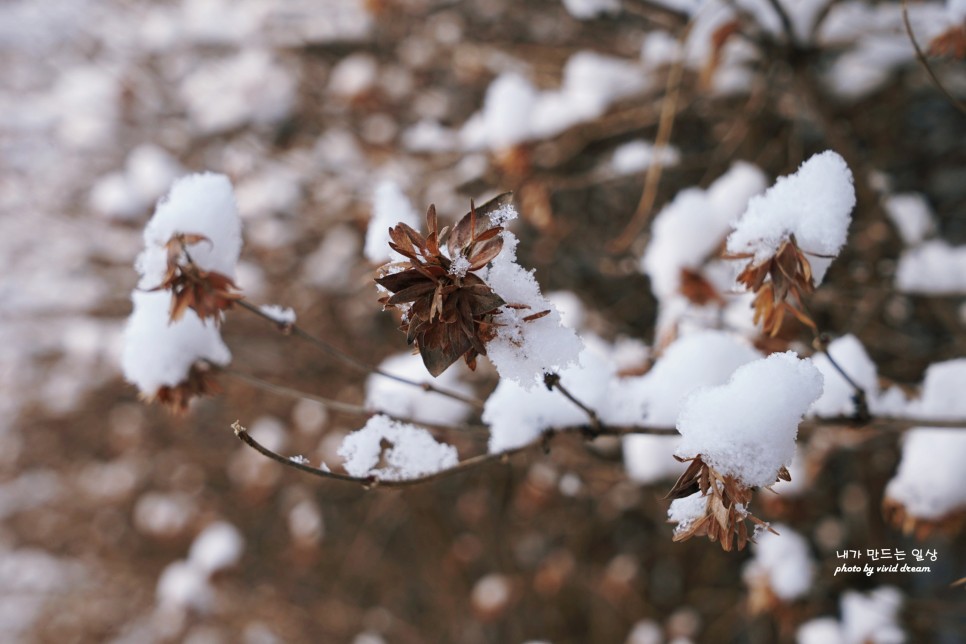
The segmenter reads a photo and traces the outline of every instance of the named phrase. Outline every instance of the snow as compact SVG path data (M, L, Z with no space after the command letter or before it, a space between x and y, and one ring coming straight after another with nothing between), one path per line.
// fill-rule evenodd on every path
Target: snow
M915 417L937 420L957 420L966 418L966 398L963 394L963 386L966 381L966 358L960 358L930 365L926 370L920 399L909 406L909 413Z
M840 605L845 641L851 644L864 644L870 642L877 644L898 644L907 640L897 622L903 599L901 592L894 587L883 586L864 594L853 591L845 591L840 600Z
M209 575L234 565L239 561L244 548L244 540L239 531L230 523L223 521L218 521L207 526L195 539L190 547L188 559L189 563Z
M773 354L765 358L739 367L724 386L700 388L686 399L677 423L683 439L676 453L684 459L699 456L722 475L734 477L749 487L767 487L776 482L780 468L790 465L795 449L795 439L799 422L807 409L822 394L822 376L809 361L799 360L793 352Z
M455 466L458 462L457 450L452 446L438 443L427 430L410 424L394 421L384 415L376 415L369 419L364 427L347 435L343 441L338 453L344 460L344 468L351 475L357 477L372 477L382 480L403 480L429 475ZM392 445L384 451L383 441ZM385 464L380 467L381 459Z
M677 534L685 532L697 521L703 518L707 512L708 497L699 492L697 492L689 496L673 500L668 509L668 521L677 524L674 531Z
M155 145L149 144L142 144L130 152L126 160L124 170L106 175L96 182L91 191L90 202L93 209L109 218L123 220L132 219L138 217L167 190L176 177L183 173L181 166L167 151Z
M186 245L192 260L201 270L214 271L233 279L242 243L240 221L230 181L224 175L212 173L191 174L176 181L165 198L160 201L144 232L145 249L136 260L136 267L141 276L139 288L150 289L159 285L167 268L167 250L165 246L176 234L191 234L204 236L207 240Z
M543 384L533 386L502 377L497 387L486 401L482 418L490 427L489 452L496 453L525 445L537 439L544 429L587 423L587 416L583 411L556 391L549 391ZM613 367L604 357L601 350L588 347L580 353L578 364L560 370L561 384L576 394L583 403L594 409L603 409L605 405L609 382L613 374Z
M934 225L932 211L924 195L917 193L892 194L883 201L883 206L890 219L897 229L903 242L907 245L915 245L923 242L928 235L934 231Z
M727 234L731 223L749 206L749 200L767 186L764 173L752 164L738 162L726 173L720 177L706 190L692 187L678 193L669 205L664 207L654 219L651 229L651 238L641 260L641 270L650 277L652 290L661 301L679 292L681 270L685 268L696 270L713 254Z
M358 53L346 57L339 61L333 68L329 76L328 91L338 96L350 99L361 95L371 90L377 80L378 72L378 64L374 57L368 54Z
M241 230L230 182L224 175L207 173L188 176L177 181L166 198L160 201L154 214L144 231L145 248L134 263L140 275L138 289L152 289L161 283L167 267L167 251L164 247L172 237L180 233L202 235L208 239L188 245L189 254L199 268L233 277L241 246ZM164 386L175 386L185 381L193 364L201 359L217 365L227 365L232 357L215 324L206 324L191 310L186 310L182 318L172 323L168 322L171 294L165 291L136 290L131 294L134 308L125 328L122 367L126 379L136 385L143 394L150 397Z
M608 405L602 412L604 421L615 424L647 424L655 426L673 426L677 420L687 396L700 387L724 384L737 368L761 357L760 353L747 342L735 335L721 331L707 330L682 337L671 344L649 372L641 376L620 379L609 396Z
M295 323L297 318L295 311L289 307L283 307L279 305L269 304L260 306L259 310L264 314L280 325L291 325Z
M835 361L866 393L870 408L875 409L878 398L879 390L876 366L869 357L861 343L855 336L848 334L829 343L827 352ZM832 364L825 353L817 353L811 358L812 362L822 375L824 380L824 391L811 407L810 414L826 417L854 415L856 409L852 399L854 392L852 387Z
M396 416L411 418L420 423L457 424L464 423L472 410L467 404L449 397L425 391L417 387L372 373L367 379L365 404L368 409ZM434 380L427 370L419 355L407 352L386 358L379 366L382 371L419 382L433 382L436 386L471 397L475 392L461 377L462 368L458 364L445 371Z
M773 528L778 534L765 531L752 546L754 557L744 568L743 575L747 583L752 584L756 578L767 580L768 586L779 599L787 602L806 596L811 587L814 573L814 567L807 540L789 527L781 524L773 524Z
M507 148L529 140L549 138L578 123L602 116L613 102L641 91L647 87L648 81L641 67L635 63L587 51L574 53L564 66L560 88L541 92L527 78L515 71L504 72L492 81L486 92L483 108L466 122L460 132L464 147L470 149L487 148L495 150Z
M195 129L201 134L218 134L247 124L258 125L270 124L285 118L292 110L296 96L296 78L288 69L274 59L268 51L247 48L232 58L204 63L184 78L178 90Z
M511 306L503 306L494 317L497 334L487 345L487 356L497 369L502 379L512 380L528 389L542 384L542 374L576 363L583 345L574 331L562 324L561 316L552 303L543 296L532 270L527 270L515 262L518 239L508 229L500 233L504 240L503 250L479 276ZM492 215L494 223L504 224L517 217L517 212L511 205ZM551 312L540 319L527 321L523 318L547 310Z
M908 514L919 519L938 520L960 510L966 510L966 469L962 465L966 456L966 428L952 430L944 429L914 428L903 437L902 454L897 472L887 485L885 492L885 498L901 503Z
M163 386L173 387L185 381L192 366L201 359L222 367L231 361L231 353L222 340L218 329L214 324L202 322L193 310L187 310L180 320L169 324L168 319L171 295L166 292L146 292L136 291L131 294L134 307L124 332L124 346L121 361L122 369L126 380L136 385L143 395L151 397Z
M780 178L763 194L751 199L745 212L734 225L734 231L728 236L727 249L731 254L752 253L756 264L761 263L773 256L790 236L794 235L799 248L813 256L808 259L812 264L816 284L820 283L827 266L826 262L816 263L814 255L836 256L845 243L852 210L856 202L852 173L841 156L831 150L813 156L802 164L796 173Z
M611 163L615 172L622 175L642 172L656 163L665 166L674 166L680 162L680 152L672 146L657 148L649 142L642 140L634 140L623 144L614 150Z
M157 584L156 594L159 603L162 607L181 609L189 608L199 611L207 611L214 602L214 591L209 582L206 572L188 561L180 560L168 565L161 574Z
M603 15L620 13L620 4L619 0L562 0L565 8L573 17L582 20L589 20Z
M642 376L619 379L613 384L601 413L605 422L616 424L645 424L661 427L674 427L686 397L699 387L724 384L737 367L760 358L761 354L746 342L734 335L717 331L702 331L679 339L672 343L650 371ZM642 435L630 435L622 439L624 461L629 477L637 483L646 484L678 476L683 470L683 465L672 457L680 438L673 437Z
M485 612L498 611L506 605L510 598L512 587L507 577L496 573L492 573L484 576L475 583L471 592L471 601L475 609Z
M899 290L904 292L928 295L955 295L966 294L966 246L953 246L942 240L932 240L903 252L900 258L896 272L896 285Z
M823 617L810 620L801 624L796 632L796 640L797 644L847 644L842 628L838 621L834 618L828 617Z
M402 222L418 231L421 227L420 218L409 200L395 181L385 179L378 184L373 194L371 215L367 227L363 250L365 257L374 264L383 264L389 261L405 261L405 257L389 247L390 237L389 230Z

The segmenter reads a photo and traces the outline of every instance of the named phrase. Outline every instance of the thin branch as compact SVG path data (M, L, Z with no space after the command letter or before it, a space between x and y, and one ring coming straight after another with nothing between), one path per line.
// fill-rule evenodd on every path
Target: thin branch
M537 441L512 449L497 453L482 454L463 460L453 467L432 474L408 479L394 480L380 479L374 476L359 477L333 472L328 469L317 468L289 457L284 456L266 447L253 438L237 419L231 426L236 436L248 446L270 459L287 466L321 478L358 484L367 489L410 487L436 480L492 462L504 461L511 456L542 444L544 441Z
M780 20L784 32L790 46L797 46L798 42L794 31L794 27L789 15L779 0L768 0L768 1L772 8L777 14Z
M846 381L853 390L852 402L855 406L855 420L862 422L867 422L872 419L868 404L868 398L867 393L838 363L828 351L829 343L828 335L824 333L820 333L816 331L814 342L815 348L823 353L833 367Z
M283 332L297 337L311 344L332 357L361 372L376 374L389 379L457 400L479 409L483 409L483 402L476 398L470 397L448 389L437 386L429 382L421 382L389 373L376 366L367 363L339 349L318 337L313 335L294 323L288 324L280 324L278 320L244 299L240 299L236 303L246 310L258 316L275 324Z
M908 11L907 0L902 0L902 10L903 20L906 32L913 46L918 60L927 72L933 83L947 99L951 104L964 114L966 114L966 106L952 95L941 82L929 63L927 58L922 50L915 37L909 18Z
M367 489L379 487L390 488L409 487L436 480L492 462L507 462L511 456L539 447L547 451L554 437L561 434L576 433L587 434L587 426L571 426L544 430L538 438L524 445L497 453L482 454L460 461L456 466L428 475L409 479L395 480L384 480L374 476L357 477L311 466L297 459L282 455L266 447L253 438L237 419L232 425L235 435L244 443L266 457L281 464L321 478L357 484ZM804 429L814 429L820 427L850 427L854 429L872 428L883 432L898 433L917 427L941 428L953 430L966 428L966 419L939 421L894 417L878 417L857 426L855 418L849 417L808 418L800 425ZM615 436L642 435L679 436L677 429L662 427L624 426L601 426L600 432L594 436ZM585 406L574 399L570 399L586 410Z
M302 399L314 401L333 411L358 416L371 417L377 415L382 415L396 421L412 424L416 424L434 429L457 432L476 431L488 431L488 426L472 424L456 425L423 421L412 417L399 415L376 408L372 408L323 397L297 389L267 381L261 378L229 368L212 365L218 372L253 387L278 395L293 399Z
M555 388L566 398L582 410L587 415L590 422L591 432L591 437L595 437L601 435L605 429L598 416L595 410L586 405L578 399L567 389L561 383L561 378L559 374L549 372L544 374L544 383L549 391Z
M654 147L655 162L648 167L640 200L634 214L620 235L609 244L611 252L618 253L625 252L631 245L650 220L652 213L663 168L663 163L657 162L669 144L677 111L676 107L679 98L685 60L684 46L693 22L689 22L683 29L678 39L681 50L681 56L671 67L668 74L665 97L662 103L661 112Z

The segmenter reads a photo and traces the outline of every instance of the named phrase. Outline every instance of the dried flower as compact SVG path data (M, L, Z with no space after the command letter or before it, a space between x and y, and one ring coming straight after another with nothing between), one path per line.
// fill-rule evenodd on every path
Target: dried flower
M171 386L165 385L158 388L153 394L142 395L147 402L158 402L167 407L175 413L182 414L186 412L191 399L202 396L214 396L222 391L207 363L199 361L192 366L184 380L176 385Z
M790 313L801 322L814 330L817 326L804 311L803 296L815 291L815 283L810 264L803 251L798 247L794 234L783 242L776 253L760 263L750 262L738 276L737 281L757 294L753 303L755 312L754 323L761 321L763 332L772 337L776 336L780 330L786 314ZM731 254L724 256L728 259L746 259L754 256L750 254ZM796 304L788 301L790 294Z
M747 509L753 490L734 477L721 475L698 456L690 459L677 459L683 462L690 461L690 465L664 498L678 499L700 493L706 501L702 515L681 525L675 531L673 541L682 541L697 536L707 536L712 542L719 541L724 551L731 551L736 537L738 550L742 550L749 541L754 542L754 533L749 535L745 520L751 521L758 529L769 529L768 524L752 515ZM791 480L787 469L783 467L779 472L779 480Z
M171 291L172 295L169 317L170 322L178 321L187 309L193 309L202 321L211 318L216 324L220 323L220 313L231 307L234 302L242 297L232 279L218 272L201 270L192 260L187 250L187 245L211 241L201 234L177 234L170 239L165 246L167 253L167 269L161 283L150 291L167 290Z
M918 540L924 540L936 534L944 534L950 536L954 536L960 533L966 521L966 508L951 512L937 518L925 518L916 516L910 512L901 501L886 496L883 500L882 508L884 517L892 526L906 535L912 535Z
M929 56L944 56L961 60L966 59L966 25L953 27L937 36L930 42L928 52Z
M377 283L393 294L379 299L386 308L400 308L404 314L401 330L407 333L407 342L416 345L429 372L436 377L461 357L474 369L477 355L486 355L486 343L494 334L492 316L505 302L475 273L491 262L503 249L502 226L492 216L511 201L512 193L505 193L477 208L471 203L471 210L451 229L439 230L435 207L430 205L427 215L428 233L425 237L403 222L390 229L390 247L405 257L407 261L385 266L382 271L401 269L376 278ZM445 251L440 246L446 239Z

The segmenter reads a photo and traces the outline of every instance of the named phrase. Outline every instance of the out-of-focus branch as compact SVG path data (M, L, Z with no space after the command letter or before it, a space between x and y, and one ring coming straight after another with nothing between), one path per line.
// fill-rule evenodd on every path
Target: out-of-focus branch
M909 18L908 11L907 0L902 0L902 12L905 29L910 40L913 46L918 60L926 71L933 83L953 106L957 108L961 113L966 114L966 106L952 95L941 82L929 63L927 58L922 50L915 37Z
M382 415L402 423L416 424L435 429L457 432L480 431L487 431L487 427L483 425L468 424L456 425L430 422L426 422L412 417L399 415L382 410L323 397L301 390L267 381L261 378L229 368L210 365L220 373L258 389L271 393L293 399L303 399L317 402L329 410L352 415L370 417L377 415Z
M677 106L685 62L685 44L693 22L689 22L682 30L678 39L682 55L671 67L668 73L666 91L662 106L654 148L655 159L659 158L669 144L677 111ZM644 185L641 197L633 216L620 235L609 244L611 252L624 253L650 221L664 164L655 162L650 165L646 171Z
M376 374L389 379L457 400L479 409L483 408L483 401L445 388L439 387L429 382L420 382L386 372L380 368L362 361L305 330L296 324L281 324L274 318L246 300L241 298L235 303L244 309L262 318L275 324L282 332L299 338L311 344L328 355L361 372Z

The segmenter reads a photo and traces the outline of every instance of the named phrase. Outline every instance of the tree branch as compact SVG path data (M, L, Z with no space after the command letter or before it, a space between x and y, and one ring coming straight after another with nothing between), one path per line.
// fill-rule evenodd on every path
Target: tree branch
M966 105L951 95L935 73L928 61L928 60L917 41L913 32L908 13L907 0L902 0L902 10L903 20L906 32L914 48L918 60L928 74L933 83L953 106L957 108L961 113L966 114Z
M253 375L243 373L230 368L211 365L214 370L231 378L267 392L293 399L302 399L314 401L332 411L369 418L376 415L382 415L400 422L419 425L435 429L458 432L477 431L487 431L488 427L484 425L469 424L455 425L442 423L428 422L408 416L402 416L376 408L369 408L363 405L359 405L323 397L307 392L286 386L270 382Z
M359 477L333 472L328 469L317 468L300 461L277 453L255 440L237 419L231 426L236 436L248 446L270 459L303 472L322 478L357 484L367 489L409 487L433 481L492 462L504 461L513 455L530 449L544 442L536 441L504 452L483 454L466 459L454 466L429 475L407 479L393 480L380 479L374 476Z

